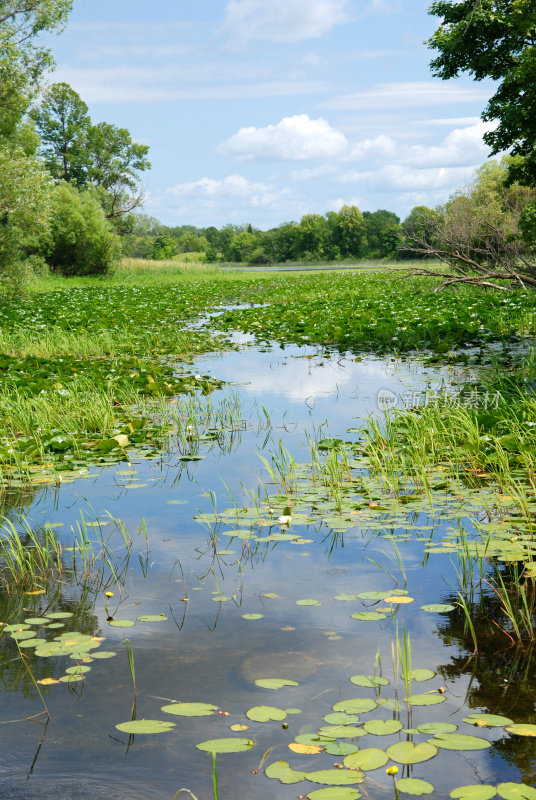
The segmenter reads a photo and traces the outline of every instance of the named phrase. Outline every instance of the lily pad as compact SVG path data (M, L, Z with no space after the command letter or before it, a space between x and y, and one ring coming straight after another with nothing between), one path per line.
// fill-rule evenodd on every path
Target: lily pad
M497 787L497 791L500 797L501 797L505 800L536 800L536 789L523 784L508 783L502 783Z
M358 800L363 795L355 789L342 786L344 787L327 787L323 789L315 790L307 794L308 800Z
M406 741L393 744L386 750L387 754L393 761L403 764L412 764L424 762L436 756L438 751L436 746L426 742L415 745L413 742Z
M421 610L431 613L447 613L454 610L455 606L448 604L429 604L421 606Z
M411 669L410 676L411 680L418 682L423 682L433 678L436 673L429 669Z
M132 627L136 624L133 620L125 619L115 619L108 622L108 624L114 627L118 627L123 628Z
M38 625L45 624L49 622L49 618L41 617L30 617L25 620L25 623L31 625Z
M359 722L360 719L359 716L352 714L348 714L344 712L334 712L324 716L323 720L330 725L351 725Z
M289 749L299 754L306 755L310 755L317 754L323 751L323 747L319 745L309 745L297 742L293 742L288 744Z
M53 619L58 620L71 618L73 617L73 613L69 612L54 612L47 615L48 619Z
M332 742L325 745L324 750L327 754L335 756L344 756L352 754L358 752L359 749L357 745L349 742Z
M432 784L424 780L412 778L403 778L398 780L396 785L398 790L404 793L417 796L428 794L434 791L434 788Z
M159 622L166 621L168 618L163 614L158 615L142 615L137 617L136 620L143 622Z
M357 714L370 712L376 708L378 704L374 700L367 698L356 698L340 701L333 706L333 711L341 711L352 714Z
M323 605L317 600L313 599L308 598L310 599L303 599L296 601L296 605L301 606L319 606Z
M246 715L250 720L258 722L281 721L287 718L287 712L280 708L268 706L258 706L250 708L246 713Z
M255 681L255 684L261 688L276 690L289 686L297 686L300 684L298 682L286 679L267 678L265 679L259 679Z
M536 737L536 725L532 724L524 723L520 723L507 726L506 731L513 734L521 736Z
M385 751L378 748L368 748L361 750L354 754L347 756L343 762L344 766L351 770L360 769L363 771L371 771L379 768L383 766L389 761L389 757Z
M380 686L386 686L390 684L389 680L382 677L371 675L367 675L359 674L351 677L350 680L353 684L364 687L369 688L374 688Z
M263 618L264 616L263 614L255 613L250 613L248 614L243 614L242 617L247 620L258 620Z
M266 767L265 772L266 777L279 780L282 784L294 784L302 781L306 779L306 773L293 770L290 766L288 762L282 760L273 763Z
M411 705L418 706L427 706L436 705L446 701L446 696L439 694L428 693L422 694L412 695L404 699Z
M210 704L202 703L176 703L163 706L161 710L166 713L179 716L192 717L209 716L219 709L219 707Z
M464 751L469 750L482 750L491 747L491 743L483 738L469 735L454 733L448 734L437 734L433 740L428 740L429 744L439 747L443 749Z
M436 723L425 723L418 726L417 731L424 734L433 735L447 733L452 733L459 729L457 725L450 723L438 722Z
M215 754L234 753L243 752L253 748L255 744L255 742L251 740L242 738L221 738L219 739L208 740L196 745L196 748L208 752Z
M330 784L334 786L341 786L350 785L362 782L365 778L364 774L354 770L338 769L328 769L305 773L305 778L313 783L326 784Z
M390 735L398 732L403 728L403 724L397 720L371 720L366 722L363 726L367 733L380 736L385 735Z
M463 721L469 724L485 727L502 727L513 724L513 720L503 716L483 713L483 714L474 713L467 716Z
M385 613L377 611L366 611L364 612L357 612L349 616L353 619L361 621L376 621L388 618Z
M450 797L460 800L491 800L497 793L496 787L489 785L467 785L455 789L450 793Z

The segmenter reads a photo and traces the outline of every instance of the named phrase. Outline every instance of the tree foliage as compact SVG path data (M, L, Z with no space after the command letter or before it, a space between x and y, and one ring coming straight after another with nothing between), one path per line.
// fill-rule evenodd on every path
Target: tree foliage
M429 9L430 13L441 18L441 24L427 43L440 53L431 63L433 74L444 79L456 77L462 72L468 72L477 80L490 78L498 82L497 88L483 113L483 119L498 121L497 127L483 135L495 154L508 150L522 158L512 162L509 167L509 180L536 186L536 6L533 0L436 0Z

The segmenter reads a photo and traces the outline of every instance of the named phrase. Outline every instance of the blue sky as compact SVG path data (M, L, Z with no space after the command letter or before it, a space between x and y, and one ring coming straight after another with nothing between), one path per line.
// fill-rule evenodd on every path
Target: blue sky
M66 31L50 40L58 66L50 80L68 82L88 104L94 122L104 120L129 129L134 139L149 145L153 169L142 177L147 199L144 211L169 224L220 225L249 222L264 229L309 213L321 213L353 203L363 210L390 209L403 218L417 203L433 206L446 200L452 191L467 184L475 168L485 161L489 151L481 140L485 127L479 116L493 90L491 83L475 83L467 76L446 83L430 76L431 51L422 43L436 28L438 20L427 15L428 2L409 0L198 0L193 3L180 0L76 0Z

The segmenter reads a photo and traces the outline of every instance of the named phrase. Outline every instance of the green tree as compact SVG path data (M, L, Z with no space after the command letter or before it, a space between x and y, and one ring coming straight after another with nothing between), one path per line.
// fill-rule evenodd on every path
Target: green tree
M363 212L363 217L365 222L368 247L367 255L378 256L376 257L385 258L391 256L397 250L401 237L400 219L395 213L382 209L372 212Z
M37 92L39 79L44 72L51 69L54 63L50 50L37 44L37 38L41 33L59 31L63 28L72 5L72 0L0 0L0 110L0 139L11 138L16 132L32 98Z
M54 187L52 202L52 211L49 237L43 248L43 252L49 265L65 275L92 275L106 273L120 253L119 240L105 214L93 189L79 190L75 186L62 181Z
M0 296L20 287L25 277L24 262L25 255L35 251L39 240L47 231L51 212L50 201L50 178L41 165L34 157L26 155L22 149L5 145L0 145Z
M161 234L154 239L151 253L149 257L155 260L169 260L175 257L179 252L178 241L169 235Z
M338 248L341 257L359 257L365 254L367 246L365 221L361 212L356 206L350 206L344 205L339 212L331 212L327 215L331 230L331 234L330 239L332 248Z
M434 239L437 228L441 223L441 215L438 211L422 205L413 208L408 216L401 225L403 238L403 242L401 255L412 258L419 257L429 257L429 254L420 252L423 248L429 247L432 248L434 244Z
M536 186L536 7L533 0L438 0L430 6L429 13L442 19L440 25L428 42L429 46L439 51L439 55L431 62L432 72L445 80L456 77L463 71L472 74L476 80L490 78L498 82L497 88L482 115L484 120L498 120L497 127L483 135L493 154L507 150L523 158L509 164L509 180Z
M299 237L295 254L296 258L305 258L309 259L322 258L326 253L327 244L329 236L329 229L325 217L318 214L309 214L302 217L299 224Z

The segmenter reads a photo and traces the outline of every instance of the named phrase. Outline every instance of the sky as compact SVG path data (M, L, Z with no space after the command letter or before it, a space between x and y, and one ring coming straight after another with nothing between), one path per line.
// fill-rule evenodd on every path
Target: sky
M349 204L371 212L384 207L404 218L415 205L436 206L469 182L474 171L490 154L481 137L487 128L479 117L493 91L491 82L473 82L469 75L445 82L431 76L429 65L433 52L423 43L438 26L438 19L427 14L428 0L169 0L76 0L66 30L49 40L58 66L49 81L69 83L89 106L92 122L106 121L128 129L135 141L149 145L152 169L141 176L146 198L143 211L170 225L218 226L249 223L264 230L311 213L325 213Z

